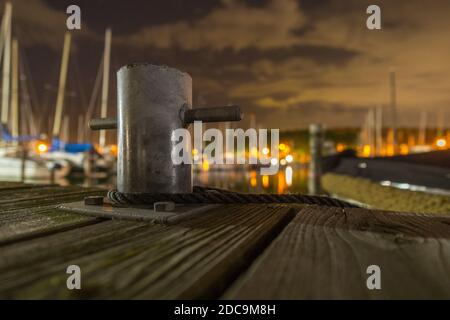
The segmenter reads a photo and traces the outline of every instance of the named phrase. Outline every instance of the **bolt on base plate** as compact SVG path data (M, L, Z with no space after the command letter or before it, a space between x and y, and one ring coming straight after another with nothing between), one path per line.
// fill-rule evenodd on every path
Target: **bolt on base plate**
M59 205L58 209L80 214L97 217L122 220L126 220L164 224L174 224L184 220L192 218L219 206L220 205L214 204L205 205L191 204L190 205L176 204L174 207L170 206L166 207L173 210L167 211L162 211L159 205L155 206L156 210L150 207L126 207L114 206L106 201L101 204L85 204L85 201L79 201L77 202L67 203Z

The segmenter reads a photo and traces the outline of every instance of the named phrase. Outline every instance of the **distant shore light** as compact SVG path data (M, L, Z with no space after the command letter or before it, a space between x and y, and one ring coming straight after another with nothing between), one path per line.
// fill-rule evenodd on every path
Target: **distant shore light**
M447 143L445 139L441 138L436 141L436 146L440 148L442 148L446 147Z
M47 151L48 149L47 145L44 143L39 143L37 147L38 152L43 153Z

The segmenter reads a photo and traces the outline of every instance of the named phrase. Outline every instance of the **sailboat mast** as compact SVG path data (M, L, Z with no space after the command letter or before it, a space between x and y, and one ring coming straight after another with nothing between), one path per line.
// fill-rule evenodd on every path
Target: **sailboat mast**
M1 122L5 124L8 123L9 109L10 78L10 70L11 32L11 23L12 5L8 2L5 7L5 13L2 27L4 44L3 60L2 85L2 101Z
M376 109L376 151L378 155L382 155L383 145L383 122L382 124L383 118L383 111L381 106L378 106Z
M67 77L67 73L69 58L71 39L71 35L69 32L65 32L63 52L61 66L59 81L58 91L56 104L54 124L53 125L53 137L58 137L60 133L61 129L61 124L63 107L64 101L66 81Z
M3 54L3 50L5 43L6 31L7 26L10 25L9 21L10 21L12 14L12 6L10 2L6 2L5 5L5 10L2 18L0 34L0 61Z
M83 143L84 139L84 118L82 114L80 114L78 115L78 119L77 126L78 124L77 133L77 139L78 143Z
M18 40L15 38L13 38L12 45L12 66L11 101L11 131L12 135L16 137L19 136L19 98L18 94L19 88L19 78L18 74L19 70L18 55Z
M391 117L392 135L392 139L391 144L392 142L393 153L396 154L397 152L397 105L396 84L396 73L392 68L390 71L390 99Z
M374 107L369 109L368 118L368 124L369 140L370 152L370 156L374 156L376 152L375 148L376 146L375 140L376 138L376 122L375 111Z
M427 122L427 113L426 111L422 111L420 114L419 131L419 145L424 145L426 144L426 140Z
M108 28L105 33L105 45L104 49L103 68L102 96L101 99L101 117L106 119L107 115L108 94L109 84L109 79L110 61L111 39L111 30L112 29ZM106 130L101 130L99 134L99 143L100 147L104 147L106 143Z

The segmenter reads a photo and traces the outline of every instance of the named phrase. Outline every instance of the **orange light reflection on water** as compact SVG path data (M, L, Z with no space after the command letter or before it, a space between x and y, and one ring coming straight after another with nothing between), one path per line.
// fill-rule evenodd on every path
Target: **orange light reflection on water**
M201 165L194 174L194 184L207 185L213 187L246 193L307 193L307 187L308 171L307 166L290 165L280 166L278 173L274 175L261 175L259 168L246 170L243 168L225 169L217 170L211 166L208 171L202 170Z
M265 175L263 176L262 177L262 184L264 188L268 188L269 186L269 176Z

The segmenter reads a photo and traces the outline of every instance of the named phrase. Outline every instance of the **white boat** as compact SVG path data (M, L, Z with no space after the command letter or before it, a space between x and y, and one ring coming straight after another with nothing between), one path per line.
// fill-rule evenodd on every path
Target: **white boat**
M78 168L82 169L86 160L86 154L84 153L70 153L62 151L52 151L54 152L43 153L39 156L43 159L47 161L54 161L52 162L64 161L68 162L71 164L72 168Z
M111 174L111 170L115 159L110 159L110 157L102 157L98 154L94 154L90 156L88 152L72 153L61 151L52 151L54 152L45 153L40 155L41 158L47 161L60 162L64 161L68 163L70 167L69 175L74 176L83 176L91 178L107 178Z
M48 181L54 179L61 179L65 177L70 173L71 167L69 163L63 160L55 161L48 161L37 158L30 158L25 160L24 178L28 180L43 180ZM0 178L7 180L19 180L22 176L22 171L23 161L20 157L4 155L5 156L0 156Z

